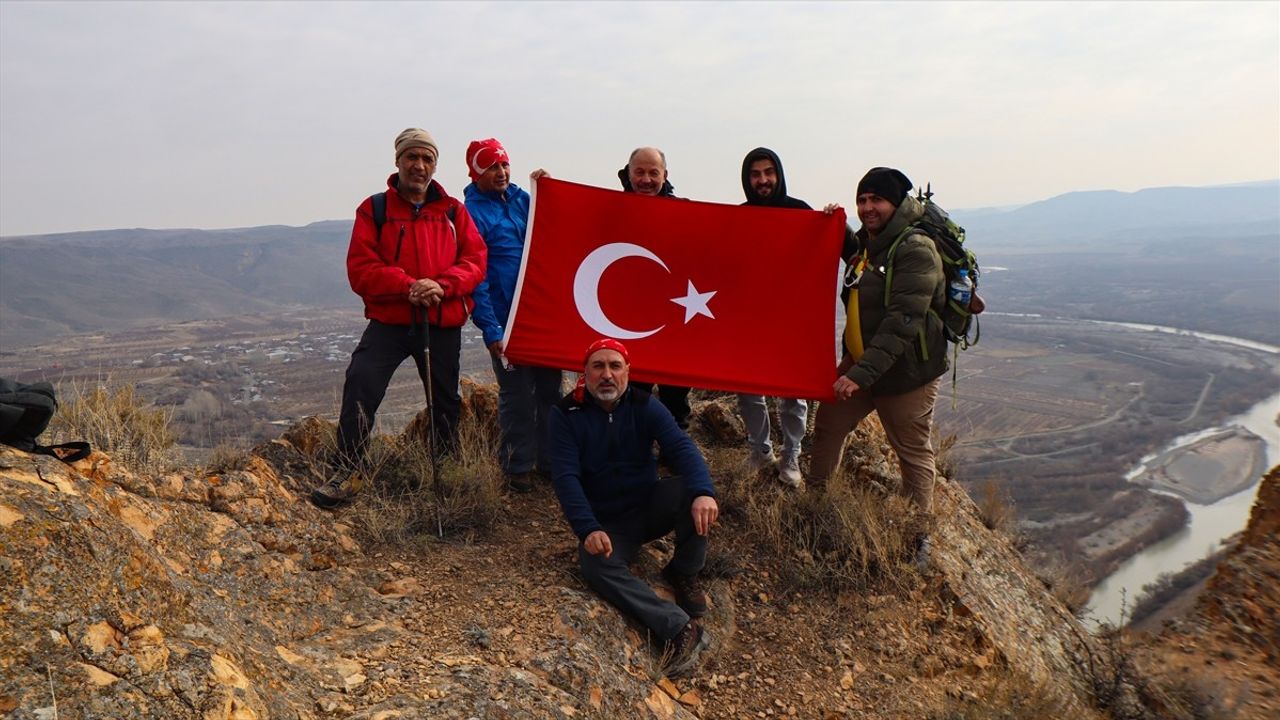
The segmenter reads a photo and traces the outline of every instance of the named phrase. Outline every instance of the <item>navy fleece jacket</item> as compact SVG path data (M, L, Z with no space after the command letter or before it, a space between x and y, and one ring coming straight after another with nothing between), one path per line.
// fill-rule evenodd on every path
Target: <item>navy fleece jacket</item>
M657 442L666 461L684 481L691 496L716 496L706 463L692 439L677 426L671 414L663 405L636 388L629 386L612 412L606 412L587 392L580 403L568 395L553 408L549 420L551 466L555 490L566 518L581 541L594 531L603 529L603 523L623 517L646 504L659 478L652 445Z

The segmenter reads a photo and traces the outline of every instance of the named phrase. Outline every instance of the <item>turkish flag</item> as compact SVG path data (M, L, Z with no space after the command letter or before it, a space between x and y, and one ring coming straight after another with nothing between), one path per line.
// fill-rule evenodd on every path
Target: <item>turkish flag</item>
M844 213L707 203L613 191L542 177L535 182L524 256L505 339L505 355L515 363L582 371L587 345L603 336L618 339L627 346L635 380L783 397L830 398L834 379L835 292L845 223Z

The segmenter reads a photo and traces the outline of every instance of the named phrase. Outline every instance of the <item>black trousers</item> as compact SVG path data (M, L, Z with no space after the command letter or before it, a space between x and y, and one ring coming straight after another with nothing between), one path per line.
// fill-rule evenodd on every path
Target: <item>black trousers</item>
M670 411L679 427L683 430L688 430L691 411L688 399L691 389L687 387L664 385L656 385L659 402Z
M423 341L420 327L387 324L371 319L352 355L346 372L337 438L339 466L348 470L357 468L363 459L373 421L393 374L407 356L415 359L420 377L426 376L422 353ZM443 328L429 325L428 336L431 360L431 385L434 405L431 409L431 431L438 450L448 454L456 445L457 424L461 405L458 383L460 367L461 327Z
M696 535L691 513L692 499L681 477L667 477L659 480L649 498L637 504L626 517L602 522L604 531L609 535L613 550L609 558L588 553L583 542L578 543L580 569L587 584L613 605L641 622L661 641L671 641L691 619L676 603L660 598L647 583L632 574L629 565L647 543L675 532L674 553L666 568L679 577L697 575L704 566L707 549L707 537Z

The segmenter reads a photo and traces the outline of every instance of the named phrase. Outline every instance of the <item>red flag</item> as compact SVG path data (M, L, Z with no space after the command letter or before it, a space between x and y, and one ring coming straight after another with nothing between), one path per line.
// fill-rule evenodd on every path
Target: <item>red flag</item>
M585 347L600 337L613 337L627 344L634 376L646 381L785 397L830 398L834 374L835 292L845 223L843 210L829 216L816 211L706 203L612 191L543 177L535 182L525 253L505 340L506 355L512 362L581 371Z

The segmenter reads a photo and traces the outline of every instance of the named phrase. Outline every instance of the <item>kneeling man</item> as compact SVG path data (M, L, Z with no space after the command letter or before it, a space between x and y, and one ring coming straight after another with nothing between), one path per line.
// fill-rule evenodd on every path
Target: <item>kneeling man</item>
M668 410L642 390L628 386L630 364L626 348L616 340L602 338L587 348L584 379L551 412L549 426L551 465L555 489L565 516L579 540L579 561L584 580L605 599L649 628L669 652L668 675L682 675L692 670L709 639L696 620L706 612L706 599L697 577L704 564L709 529L719 515L709 471L695 443L678 426ZM633 575L628 566L643 545L675 531L675 552L662 573L675 589L676 604L659 597L649 585ZM678 476L659 478L653 449L654 441Z

